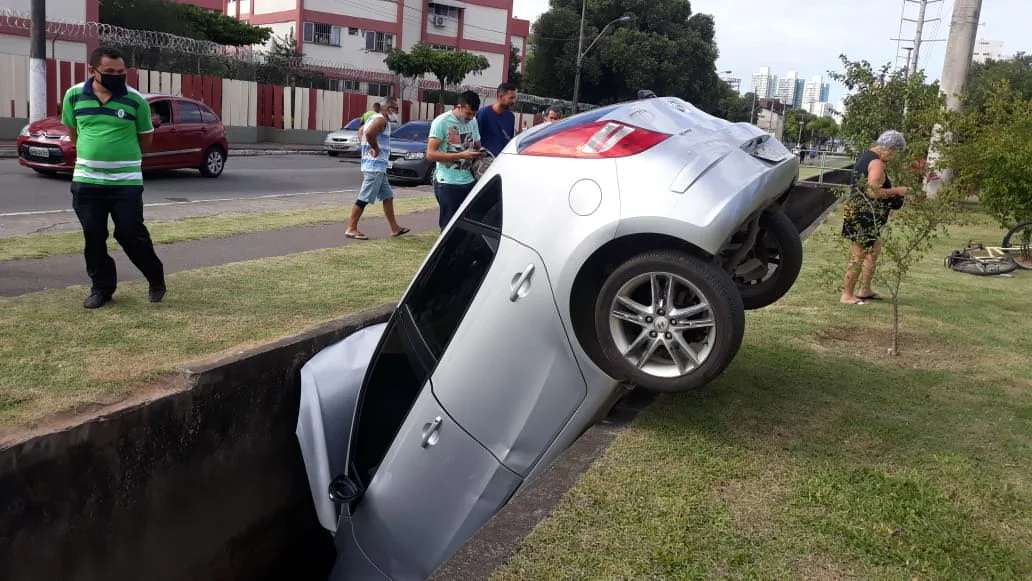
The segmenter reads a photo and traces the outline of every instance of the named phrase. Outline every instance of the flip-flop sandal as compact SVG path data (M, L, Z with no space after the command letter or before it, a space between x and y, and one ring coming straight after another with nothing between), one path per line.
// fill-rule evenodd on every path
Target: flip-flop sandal
M867 303L863 300L861 299L856 302L850 303L844 303L840 301L840 304L848 306L859 305L866 305Z
M363 234L359 233L345 233L345 237L357 240L368 240L368 237Z
M878 301L883 300L883 297L876 293L865 296L858 295L857 298L866 301Z
M401 236L410 232L411 231L407 228L402 227L397 233L392 234L392 237L397 237Z

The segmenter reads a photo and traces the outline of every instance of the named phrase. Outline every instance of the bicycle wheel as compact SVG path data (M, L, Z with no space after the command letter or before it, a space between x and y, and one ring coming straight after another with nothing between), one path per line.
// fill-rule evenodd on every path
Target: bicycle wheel
M1008 256L997 258L986 258L978 259L962 257L953 257L949 261L948 267L959 272L980 276L995 276L1009 273L1015 270L1017 266L1013 258Z
M1032 221L1019 223L1006 234L1001 244L1003 248L1013 250L1004 250L1004 253L1013 259L1018 268L1026 270L1032 270Z

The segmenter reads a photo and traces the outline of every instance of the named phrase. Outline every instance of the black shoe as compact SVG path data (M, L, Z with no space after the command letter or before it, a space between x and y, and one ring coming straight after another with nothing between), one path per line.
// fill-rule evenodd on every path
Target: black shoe
M83 305L87 309L94 309L99 308L111 300L111 295L98 292L93 292L88 296Z
M167 290L165 286L161 285L162 286L154 286L150 287L148 295L150 303L157 303L161 302L165 295Z

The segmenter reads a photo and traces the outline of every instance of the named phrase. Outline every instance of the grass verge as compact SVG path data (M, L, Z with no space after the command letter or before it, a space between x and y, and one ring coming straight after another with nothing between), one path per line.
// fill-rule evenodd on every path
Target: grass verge
M423 234L171 274L169 280L170 291L164 302L154 305L147 303L145 281L121 283L114 302L94 312L82 309L82 286L0 300L0 430L26 425L54 412L69 410L110 395L123 394L135 386L169 372L186 361L284 335L398 299L434 241L436 233Z
M171 221L147 223L155 244L167 244L191 240L229 237L240 234L285 228L344 222L347 218L348 207L331 207L324 208L183 218ZM19 259L39 259L54 255L81 253L83 244L81 231L55 234L31 234L0 239L0 261ZM438 205L432 195L426 197L395 199L395 211L398 215L436 209ZM366 209L363 218L383 216L382 205L378 204ZM117 242L110 238L108 244L111 249L117 248Z
M1032 364L1025 338L1032 332L1027 300L1032 293L1032 272L1016 272L1013 278L978 278L944 269L941 258L970 239L999 240L1001 232L985 224L954 230L914 271L903 296L903 354L888 357L890 305L839 306L838 292L819 282L818 272L827 261L845 262L827 239L810 239L803 275L791 293L775 306L749 314L746 343L724 377L698 393L663 397L629 427L524 543L517 555L493 577L497 581L532 579L1028 579L1032 561Z

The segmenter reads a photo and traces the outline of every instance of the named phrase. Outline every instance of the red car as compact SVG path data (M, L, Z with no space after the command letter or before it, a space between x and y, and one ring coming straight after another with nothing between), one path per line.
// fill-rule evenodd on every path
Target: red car
M224 125L214 111L202 102L186 98L147 94L146 98L150 104L155 128L152 147L143 154L143 170L198 169L205 177L218 177L223 172L228 154L228 144ZM42 174L53 174L73 171L76 157L75 147L68 138L68 129L61 124L59 115L32 123L24 127L17 141L18 162Z

